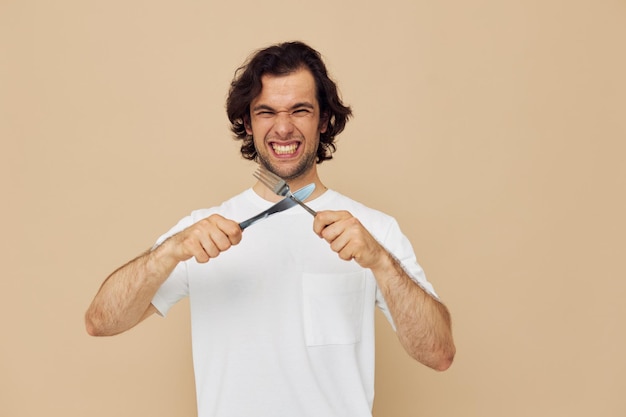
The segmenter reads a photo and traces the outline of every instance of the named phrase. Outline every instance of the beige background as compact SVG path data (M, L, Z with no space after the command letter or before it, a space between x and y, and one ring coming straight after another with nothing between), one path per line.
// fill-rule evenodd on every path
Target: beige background
M0 416L195 416L187 305L177 306L167 320L154 318L130 332L107 340L88 337L81 316L102 280L115 268L150 246L157 236L194 208L215 205L251 184L253 165L241 159L228 131L223 103L233 71L253 50L280 40L302 39L322 51L356 117L341 137L336 159L320 166L327 185L395 216L412 242L431 281L452 311L458 354L452 369L439 374L409 360L382 319L379 324L376 416L498 416L626 416L625 252L626 170L626 4L623 0L547 1L316 1L73 1L0 0L0 110L2 217L0 301Z

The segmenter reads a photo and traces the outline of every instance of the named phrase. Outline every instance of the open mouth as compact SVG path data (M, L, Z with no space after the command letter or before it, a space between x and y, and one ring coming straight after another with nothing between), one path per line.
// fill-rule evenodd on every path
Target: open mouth
M280 144L276 143L272 143L271 146L275 154L278 155L284 156L288 155L292 155L296 153L298 149L300 143Z

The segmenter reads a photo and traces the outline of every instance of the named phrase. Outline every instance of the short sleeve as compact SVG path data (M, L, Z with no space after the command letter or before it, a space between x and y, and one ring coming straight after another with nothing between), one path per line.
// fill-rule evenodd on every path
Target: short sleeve
M188 261L179 263L158 290L151 302L161 316L165 317L173 305L189 295L189 291L187 265ZM167 232L158 238L152 250L155 249L172 236L190 226L196 222L193 215L185 217Z
M421 288L433 297L438 300L440 300L432 285L426 278L424 271L418 262L412 246L407 237L402 233L396 219L391 219L387 232L381 243L391 255L395 257L412 280L418 284ZM376 302L379 309L383 312L390 323L395 328L390 312L380 289L377 289L376 298Z

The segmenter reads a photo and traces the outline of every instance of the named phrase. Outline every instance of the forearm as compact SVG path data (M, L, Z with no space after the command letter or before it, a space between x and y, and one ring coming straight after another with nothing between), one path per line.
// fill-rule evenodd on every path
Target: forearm
M429 294L410 278L397 260L390 253L385 253L382 260L377 267L372 269L395 324L398 337L403 347L412 357L425 365L437 370L445 370L451 365L455 352L451 329L451 320L447 308L433 296Z
M88 333L95 336L106 336L121 333L131 328L141 321L149 307L152 299L156 292L172 271L178 262L166 253L162 246L152 251L148 251L113 272L104 282L95 297L85 315L86 328Z

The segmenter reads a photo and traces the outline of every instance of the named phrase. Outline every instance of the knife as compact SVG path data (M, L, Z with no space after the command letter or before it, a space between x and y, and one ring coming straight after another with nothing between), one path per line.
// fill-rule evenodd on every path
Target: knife
M266 218L273 214L286 210L298 204L296 200L302 201L307 199L312 194L315 189L315 184L311 183L293 193L295 200L288 196L283 199L266 210L238 224L242 230L243 230L256 222Z

